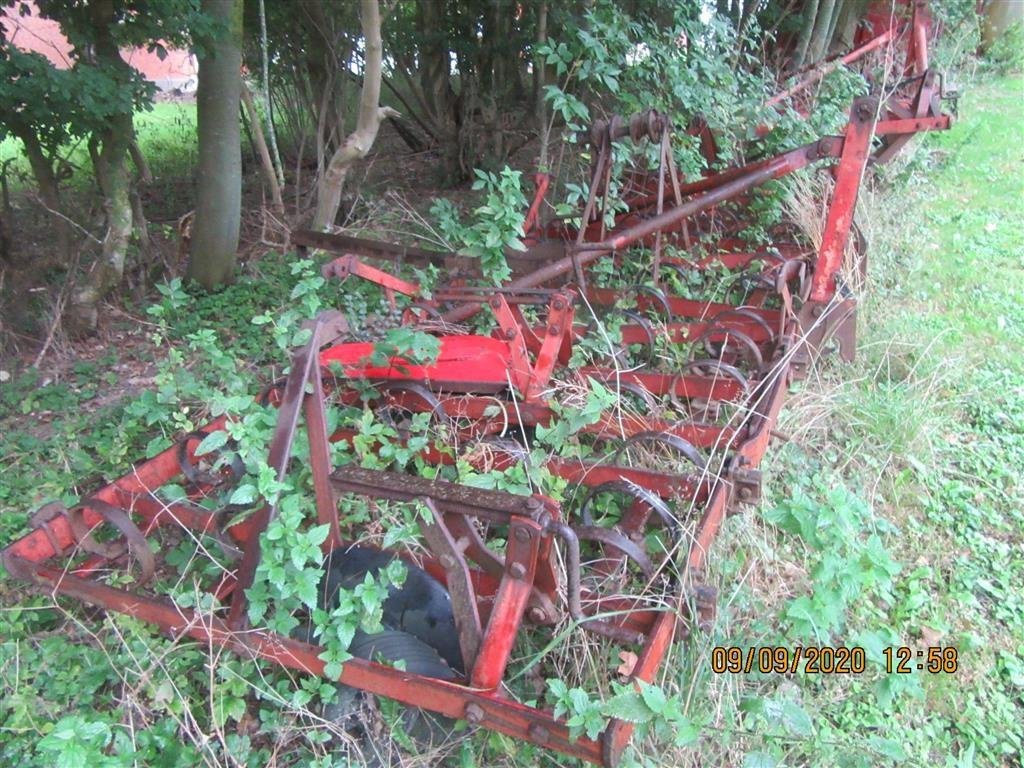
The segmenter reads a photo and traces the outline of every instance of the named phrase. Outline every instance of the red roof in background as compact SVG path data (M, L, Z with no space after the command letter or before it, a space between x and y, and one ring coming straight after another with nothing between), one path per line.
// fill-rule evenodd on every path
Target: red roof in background
M63 69L69 68L73 65L72 47L62 33L57 22L39 17L33 2L29 4L33 12L30 16L20 16L17 8L4 8L2 21L8 40L21 50L41 54L57 67ZM144 49L126 49L121 51L122 58L148 79L156 83L161 90L179 89L190 92L195 89L197 73L196 61L189 51L167 48L167 55L162 61L155 52L149 52Z

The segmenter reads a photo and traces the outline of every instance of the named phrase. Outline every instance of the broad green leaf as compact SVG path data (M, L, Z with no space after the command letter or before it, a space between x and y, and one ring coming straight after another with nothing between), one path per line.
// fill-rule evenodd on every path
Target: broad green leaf
M611 698L604 706L604 713L609 717L633 723L645 723L653 718L654 714L637 692L628 691Z
M228 435L226 431L218 430L208 434L200 443L195 450L195 456L202 456L218 450L226 444L228 439Z
M229 504L234 505L245 505L253 503L258 496L256 487L251 484L243 484L234 490L229 499Z

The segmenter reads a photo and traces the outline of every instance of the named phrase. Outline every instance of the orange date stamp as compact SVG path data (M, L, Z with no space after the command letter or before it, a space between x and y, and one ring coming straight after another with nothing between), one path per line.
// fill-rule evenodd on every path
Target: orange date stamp
M801 670L806 674L863 674L867 668L866 650L862 647L828 646L753 646L746 648L735 646L715 646L711 653L711 669L715 674L730 673L794 674ZM886 674L908 674L916 670L936 674L952 674L958 670L958 653L956 647L931 647L919 650L903 646L884 648L883 653Z
M866 671L866 653L863 647L797 646L753 646L746 648L735 646L715 646L711 653L711 668L714 673L785 673L794 674L801 670L808 674L859 674Z

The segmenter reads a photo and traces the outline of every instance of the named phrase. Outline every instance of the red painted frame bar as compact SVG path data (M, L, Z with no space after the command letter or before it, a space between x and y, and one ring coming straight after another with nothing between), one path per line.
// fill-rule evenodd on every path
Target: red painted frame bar
M810 301L826 302L834 295L836 288L835 277L842 265L843 255L850 233L862 178L869 159L871 142L878 109L878 101L870 96L855 100L845 132L841 154L835 175L835 184L829 206L821 244L811 284Z

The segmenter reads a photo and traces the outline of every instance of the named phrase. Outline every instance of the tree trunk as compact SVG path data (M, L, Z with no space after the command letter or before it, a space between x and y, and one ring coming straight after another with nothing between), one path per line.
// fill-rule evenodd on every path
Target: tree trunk
M192 233L188 276L209 290L232 281L239 238L241 198L241 145L239 111L241 76L242 0L202 0L204 12L227 23L229 31L227 35L210 43L206 55L200 57L197 96L197 126L199 153L195 220Z
M10 258L10 246L6 231L6 227L3 217L4 211L0 209L0 263L9 262ZM2 328L2 323L0 323L0 328Z
M361 20L365 49L365 68L356 128L334 153L319 183L316 210L312 226L314 230L323 231L333 225L340 203L343 186L350 167L368 154L374 142L382 120L389 116L398 116L394 110L379 105L382 75L382 56L381 23L378 0L361 0Z
M1017 0L991 0L985 5L982 29L982 50L986 51L1014 24L1024 22L1024 5Z
M545 57L539 53L539 49L547 43L547 28L548 6L547 0L538 0L538 14L533 71L534 106L536 126L539 134L546 129L545 95L544 88L546 84L545 71ZM542 154L547 155L545 150Z
M264 0L259 0L260 35L261 47L262 79L262 90L261 94L264 102L266 111L267 133L273 155L275 176L279 189L285 185L283 167L277 141L272 104L270 97L269 76L269 61L265 7Z
M98 305L103 298L121 283L129 244L133 231L133 221L128 153L132 132L132 114L127 112L111 119L109 128L100 138L101 148L98 155L96 173L103 196L107 223L106 233L102 242L101 253L84 283L71 294L67 318L71 335L79 335L94 331L98 320Z
M66 263L70 255L70 234L67 222L60 217L63 213L59 190L59 184L51 160L47 158L35 134L31 131L17 134L23 143L42 202L55 214L53 229L60 263Z
M808 63L813 65L823 58L827 50L829 42L828 37L837 0L821 0L812 35L808 55L809 59Z
M832 41L841 41L842 49L852 49L854 39L859 22L866 12L868 5L868 0L846 0L843 4L842 15L838 17L838 21L835 32L832 37Z
M450 80L451 54L447 39L445 22L446 4L440 0L419 0L417 20L422 34L419 53L420 78L423 95L432 121L437 128L436 135L440 145L442 159L441 180L444 185L454 184L464 177L461 160L458 111L459 105ZM467 75L469 71L463 70L463 74ZM463 81L463 94L466 85Z
M839 18L845 13L847 0L835 0L835 5L830 18L824 47L821 54L821 58L826 58L833 45L835 38Z
M243 83L241 89L241 96L250 122L252 135L266 183L269 187L275 212L280 216L284 217L284 205L281 190L263 131L259 115L255 107L251 92Z
M130 106L127 111L114 114L109 119L105 129L92 135L89 150L94 160L94 169L103 197L107 227L98 258L84 282L71 293L66 317L68 330L74 335L95 331L98 319L98 305L103 298L121 283L133 230L133 218L129 161L130 146L134 138L133 113ZM97 0L89 7L91 24L96 35L93 50L96 65L119 73L118 78L127 84L132 72L121 56L111 31L114 23L115 9L113 0Z
M819 0L808 0L804 13L801 30L794 53L791 68L795 71L803 67L818 14Z

